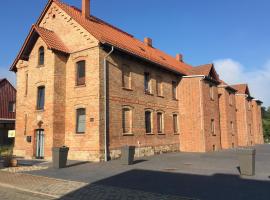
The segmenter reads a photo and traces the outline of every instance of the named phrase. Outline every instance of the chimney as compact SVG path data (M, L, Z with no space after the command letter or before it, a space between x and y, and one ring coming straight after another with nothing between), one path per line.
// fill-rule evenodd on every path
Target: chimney
M176 60L180 62L183 62L183 55L181 54L176 54Z
M148 46L152 47L152 39L147 37L145 38L144 39L144 44Z
M82 0L82 13L83 17L87 18L90 17L90 0Z

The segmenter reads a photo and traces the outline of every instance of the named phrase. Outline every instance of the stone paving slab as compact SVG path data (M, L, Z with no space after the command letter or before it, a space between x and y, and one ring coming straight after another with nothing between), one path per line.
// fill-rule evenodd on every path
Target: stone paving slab
M74 191L86 185L86 183L76 182L72 181L68 181L50 178L30 175L17 173L13 173L0 171L0 184L5 185L11 186L15 188L19 188L23 190L25 190L32 191L37 193L49 195L53 197L60 197L66 194Z

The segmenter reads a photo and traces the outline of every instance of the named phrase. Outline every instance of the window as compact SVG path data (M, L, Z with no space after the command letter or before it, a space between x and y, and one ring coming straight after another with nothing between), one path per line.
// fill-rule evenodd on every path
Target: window
M234 143L232 143L232 148L234 148Z
M77 85L85 85L85 61L80 61L76 63L77 75Z
M152 115L151 111L145 111L145 125L146 133L148 134L152 133Z
M159 96L163 96L163 90L162 79L159 75L157 78L157 89L156 87L157 91L157 95Z
M232 121L230 122L231 126L232 135L234 136L234 123Z
M216 145L214 145L212 147L214 152L215 150L216 152Z
M172 97L175 101L177 98L177 83L174 81L172 81Z
M178 115L177 114L173 114L173 130L175 134L177 134L179 130L178 129Z
M150 83L151 82L150 79L150 74L147 72L145 72L144 75L144 87L145 93L150 93L151 92L151 88Z
M131 89L131 74L130 70L128 66L124 65L123 67L122 80L122 87L127 89Z
M25 122L24 127L24 135L26 135L27 131L27 129L28 117L26 113L24 116L24 124Z
M211 132L214 137L215 135L215 122L213 118L211 121Z
M38 57L38 65L41 65L39 66L44 65L44 54L45 56L44 51L44 47L43 46L39 48Z
M15 102L9 102L8 107L8 112L15 112Z
M233 105L233 94L230 93L229 96L229 104L232 105Z
M249 134L252 135L251 123L250 125L249 123Z
M28 72L26 72L25 77L25 96L27 96L28 92Z
M213 100L214 100L214 86L212 85L210 85L210 99Z
M128 134L132 133L132 112L130 108L123 108L122 113L122 124L123 132L124 134Z
M76 110L76 133L80 134L85 133L86 116L86 112L84 108L80 108Z
M44 86L40 86L39 88L38 86L37 99L37 110L42 110L44 109L45 99L45 88Z
M164 132L163 121L163 113L159 112L157 114L157 129L158 133L163 133Z

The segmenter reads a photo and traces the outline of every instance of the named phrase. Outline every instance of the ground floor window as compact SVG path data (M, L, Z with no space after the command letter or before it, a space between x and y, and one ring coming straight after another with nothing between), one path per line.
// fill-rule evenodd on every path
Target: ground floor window
M150 111L145 111L145 126L146 132L147 134L152 133L152 112Z
M132 110L130 108L126 107L122 109L122 125L123 133L125 134L132 133Z
M162 112L158 112L157 115L157 127L158 133L163 133L164 132L163 121L163 113Z
M173 114L173 131L174 133L178 133L179 129L178 131L178 115L177 114Z
M76 133L80 134L85 133L86 121L86 109L84 108L80 108L76 110Z

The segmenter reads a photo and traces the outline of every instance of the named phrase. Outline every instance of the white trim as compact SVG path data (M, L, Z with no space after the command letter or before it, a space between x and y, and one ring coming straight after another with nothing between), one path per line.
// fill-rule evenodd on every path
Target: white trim
M0 120L7 121L16 121L16 119L12 119L4 118L0 118Z
M207 76L203 75L191 75L187 76L182 76L182 78L191 78L200 77L205 78Z

